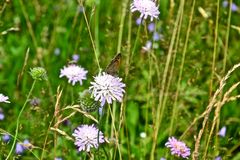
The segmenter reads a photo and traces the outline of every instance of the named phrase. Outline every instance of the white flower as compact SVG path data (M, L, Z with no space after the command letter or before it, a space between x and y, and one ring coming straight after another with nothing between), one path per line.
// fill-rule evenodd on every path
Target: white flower
M99 145L99 143L104 143L105 140L104 139L103 133L92 124L93 125L81 125L75 129L73 134L72 134L75 138L75 142L74 144L78 147L78 151L85 151L89 152L92 147L96 148L97 149Z
M146 139L147 135L145 132L141 132L140 135L140 137L144 139L145 137Z
M86 75L88 71L87 71L83 68L79 66L73 64L66 67L65 65L63 69L61 69L60 74L60 78L64 76L66 76L68 78L68 82L71 83L73 84L71 85L75 85L76 81L77 82L81 83L79 84L82 85L82 80L86 80Z
M101 106L103 106L107 100L108 105L112 103L112 100L121 102L123 97L123 93L126 91L123 89L125 86L125 84L121 82L122 79L105 73L104 71L101 75L101 72L98 76L94 77L95 82L91 82L91 84L92 86L88 89L93 92L92 93L94 97L95 101L99 101L101 102Z
M158 9L158 5L157 7L154 2L151 0L134 0L132 4L131 5L131 12L139 11L141 13L140 17L146 19L149 15L151 18L151 22L153 19L154 18L158 18L158 16L160 13Z
M11 102L7 100L10 98L9 97L4 95L0 93L0 102L9 103Z

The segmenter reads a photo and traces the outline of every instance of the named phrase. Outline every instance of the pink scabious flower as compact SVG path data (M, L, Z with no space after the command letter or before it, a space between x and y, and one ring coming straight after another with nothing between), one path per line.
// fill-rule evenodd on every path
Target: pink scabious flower
M190 154L190 149L187 147L185 143L180 141L173 137L169 137L168 140L168 142L164 145L169 148L170 148L172 156L173 155L178 155L176 156L184 158L188 159L188 155L189 157L191 153Z
M65 65L64 68L60 70L60 75L59 77L61 78L65 76L68 78L68 83L72 83L72 85L75 85L77 81L78 82L79 82L81 86L82 84L82 80L86 80L86 74L89 72L87 71L83 68L74 64L72 64L66 67Z
M125 84L121 82L122 80L121 78L117 77L115 77L104 72L102 74L101 72L98 76L94 77L94 82L91 82L92 87L91 85L89 89L91 91L92 91L93 96L95 101L99 101L101 102L101 106L103 106L107 100L108 105L109 104L113 103L111 102L116 100L122 103L123 94L126 91L123 89L125 86Z
M4 95L1 93L0 94L0 102L9 103L11 102L7 100L10 98L9 97Z
M103 143L105 142L104 138L103 133L92 124L93 125L81 125L75 129L73 134L72 134L75 138L75 142L74 144L78 147L78 151L85 151L89 152L92 147L93 149L93 147L97 149L99 145L99 143Z
M145 20L149 15L152 22L154 18L158 18L158 16L160 13L158 9L158 5L157 7L156 4L151 0L134 0L131 5L130 10L131 8L131 12L139 11L141 13L140 18L144 18Z

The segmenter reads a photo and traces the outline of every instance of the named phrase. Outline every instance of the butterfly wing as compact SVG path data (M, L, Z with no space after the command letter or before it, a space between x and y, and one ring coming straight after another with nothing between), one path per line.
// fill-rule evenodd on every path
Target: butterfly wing
M111 61L110 63L106 68L105 72L108 74L115 76L118 72L120 66L121 58L121 53L118 53Z

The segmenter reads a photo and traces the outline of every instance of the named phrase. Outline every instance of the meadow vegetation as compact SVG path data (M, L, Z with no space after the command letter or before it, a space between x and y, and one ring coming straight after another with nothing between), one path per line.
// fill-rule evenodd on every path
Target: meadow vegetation
M240 48L240 1L231 0L227 1L217 0L195 1L175 0L124 0L120 1L94 0L60 0L56 1L46 0L0 0L0 7L0 159L38 159L73 160L77 159L162 160L166 159L221 160L240 160L240 110L239 106ZM149 14L140 18L142 13L139 9L143 3L145 7L154 6Z

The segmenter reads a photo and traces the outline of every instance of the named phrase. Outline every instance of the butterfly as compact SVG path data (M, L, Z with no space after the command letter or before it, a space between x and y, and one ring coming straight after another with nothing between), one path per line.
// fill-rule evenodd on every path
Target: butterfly
M106 67L105 71L108 75L109 74L113 76L116 76L118 72L120 66L121 58L122 58L121 53L118 53L111 61L109 65Z

